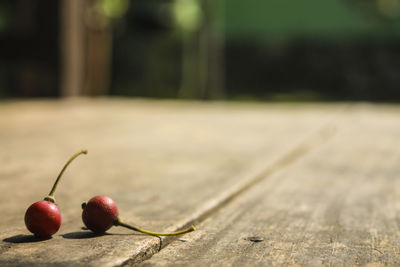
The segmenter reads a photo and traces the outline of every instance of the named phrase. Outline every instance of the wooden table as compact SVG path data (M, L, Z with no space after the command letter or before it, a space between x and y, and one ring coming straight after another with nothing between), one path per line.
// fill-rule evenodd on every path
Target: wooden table
M71 266L192 265L203 266L237 265L307 265L400 265L400 107L387 105L355 104L291 104L210 103L111 99L77 99L73 100L8 101L0 103L0 191L1 233L0 266L64 265ZM120 227L112 227L106 235L98 236L82 229L81 203L96 195L108 195L117 202L121 218L128 222L156 231L175 231L195 223L197 231L173 238L160 238L136 233ZM59 186L55 197L64 219L60 231L49 240L37 240L26 230L23 219L27 206L47 195L58 172L70 155L84 147L90 151L71 164Z

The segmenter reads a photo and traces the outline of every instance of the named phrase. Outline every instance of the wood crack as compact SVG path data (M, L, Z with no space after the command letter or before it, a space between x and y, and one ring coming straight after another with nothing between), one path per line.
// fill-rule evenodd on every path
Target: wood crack
M234 199L278 171L293 164L317 147L321 146L325 143L337 133L336 128L332 122L321 127L312 135L289 151L258 174L248 178L224 191L220 195L204 205L181 224L175 231L179 231L192 225L197 225L228 204ZM159 242L153 242L142 247L141 251L135 254L135 256L115 266L131 266L136 265L150 258L179 237L160 237Z

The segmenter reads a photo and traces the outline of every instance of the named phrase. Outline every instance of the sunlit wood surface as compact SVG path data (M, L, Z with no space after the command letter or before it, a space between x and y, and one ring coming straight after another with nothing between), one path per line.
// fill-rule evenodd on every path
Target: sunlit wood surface
M0 102L0 194L1 230L0 265L20 266L27 265L109 266L132 265L237 265L307 265L400 265L400 106L357 104L288 104L185 102L117 99L76 99L59 101L48 100ZM130 223L155 231L175 231L195 223L197 231L175 238L159 238L140 234L118 227L111 228L106 235L96 236L82 228L81 203L96 195L108 195L117 202L121 218ZM23 219L26 207L46 196L65 161L74 153L83 148L89 149L88 155L79 157L66 172L55 195L64 220L60 231L49 240L37 240L26 230Z

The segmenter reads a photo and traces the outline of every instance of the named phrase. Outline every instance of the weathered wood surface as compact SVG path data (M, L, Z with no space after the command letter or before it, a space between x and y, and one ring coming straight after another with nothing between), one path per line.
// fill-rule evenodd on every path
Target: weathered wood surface
M184 238L185 242L173 242L149 260L143 262L141 266L165 265L216 266L224 265L245 266L352 266L356 265L369 266L400 266L400 108L368 106L361 105L348 110L334 136L321 145L292 164L279 170L245 192L215 213L200 225L198 230Z
M122 219L152 230L172 231L206 219L221 220L221 214L215 214L219 206L240 204L246 197L259 209L271 206L279 199L288 200L279 195L279 191L293 195L293 199L286 204L287 214L300 222L294 215L309 212L308 206L298 208L295 203L319 200L315 194L305 195L303 183L311 183L315 177L307 176L300 166L292 173L300 176L298 193L290 182L291 176L276 180L275 188L261 191L259 199L253 200L247 195L242 197L244 189L259 188L253 185L280 169L285 169L331 139L342 122L344 105L281 105L157 102L116 99L91 99L93 100L0 102L0 171L1 183L0 194L1 230L0 265L68 265L117 266L123 264L135 264L158 252L161 243L158 238L135 234L120 228L112 228L109 235L94 236L82 229L80 204L99 193L109 195L117 202ZM60 230L52 239L41 241L34 239L25 228L23 219L26 208L32 203L41 199L48 193L56 175L69 156L81 148L88 148L89 154L76 160L67 171L56 193L56 198L63 217L63 224ZM259 219L249 220L250 228L259 229L266 239L269 227L277 245L287 243L278 240L279 230L270 228L290 218L271 214L273 209ZM335 188L335 192L327 195L333 201L339 188L358 185L360 179L332 181L336 168L320 170L320 188L328 183ZM182 236L182 240L194 240L208 231L212 237L216 226L207 222L198 231ZM351 149L351 142L374 144L374 140L349 138L338 145L344 149ZM377 135L382 131L393 137L399 128L386 128L375 119ZM244 225L228 215L224 225L231 224ZM247 203L237 207L239 212L245 206L251 216L255 216ZM350 160L346 155L332 154L346 163ZM379 164L389 164L383 160L376 162L374 172L379 173ZM344 203L332 207L341 214ZM196 242L183 242L187 248L194 248ZM178 241L164 239L163 243L182 244ZM387 177L389 187L393 188L395 182ZM321 202L318 207L322 211L328 202ZM238 232L239 244L244 232ZM177 255L171 253L171 265ZM378 193L376 200L385 203ZM217 258L205 253L201 257ZM243 249L243 255L252 253ZM174 249L172 245L163 250ZM354 130L359 136L364 133ZM397 202L394 192L391 196ZM386 221L394 224L394 219ZM228 240L222 235L220 240ZM270 195L278 197L275 201ZM222 253L221 260L227 255Z

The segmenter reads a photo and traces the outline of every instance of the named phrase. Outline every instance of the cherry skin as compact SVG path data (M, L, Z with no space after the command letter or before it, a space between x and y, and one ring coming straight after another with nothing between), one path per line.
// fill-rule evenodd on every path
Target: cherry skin
M59 210L55 204L54 194L62 176L66 169L73 160L77 157L82 154L87 154L87 150L81 150L73 155L67 162L59 174L49 194L45 197L43 201L36 202L30 206L27 210L25 214L25 224L28 230L37 236L44 238L49 238L58 231L61 225L61 215Z
M146 234L156 236L171 236L178 235L190 232L195 230L194 225L189 228L181 231L169 233L161 233L153 232L145 230L139 228L128 224L122 221L118 216L118 209L116 204L109 196L102 196L97 196L90 199L88 203L83 203L82 206L83 211L82 214L82 219L86 227L92 231L96 233L104 233L113 226L120 226L136 231Z
M95 196L86 203L82 204L83 211L82 214L82 219L86 227L96 233L104 233L114 225L118 218L118 209L116 204L110 197L106 196Z
M61 215L59 210L55 204L49 201L44 200L33 203L26 212L25 217L25 224L29 231L42 238L49 238L58 231L61 225Z

